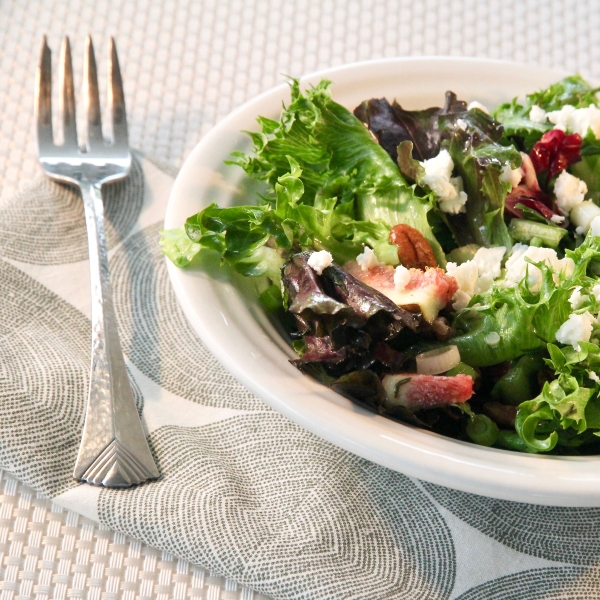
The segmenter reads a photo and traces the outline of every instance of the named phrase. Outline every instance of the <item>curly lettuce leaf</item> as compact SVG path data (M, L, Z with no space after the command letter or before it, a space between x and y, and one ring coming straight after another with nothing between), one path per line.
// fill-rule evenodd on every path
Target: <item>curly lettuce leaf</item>
M300 178L305 191L299 204L313 206L321 198L336 198L334 210L341 210L353 221L368 222L385 226L388 232L396 224L407 224L419 230L431 244L439 264L445 264L444 254L429 225L427 214L431 206L427 199L417 197L385 150L374 140L365 126L349 111L332 100L328 80L302 93L297 79L291 81L291 104L283 110L280 121L260 119L261 132L250 134L254 144L254 154L236 153L233 163L242 167L250 177L270 183L273 190L279 179L289 171L288 156L294 159L302 173ZM388 241L379 231L380 237L372 242L381 244ZM266 200L274 203L274 193ZM366 235L364 228L359 232Z
M160 230L161 237L159 243L161 247L161 251L178 267L185 267L189 265L197 255L201 248L200 244L193 241L188 237L184 226L168 230Z
M536 104L548 112L551 111L559 110L566 105L571 105L577 108L587 107L591 104L597 105L596 93L600 90L600 88L593 88L578 74L565 78L551 85L547 88L531 94L527 95L527 101L532 106Z
M556 445L577 446L590 441L590 433L600 434L600 400L598 396L600 386L589 374L597 372L600 361L600 348L597 344L581 342L579 351L568 347L562 349L553 344L547 344L550 357L545 361L554 371L557 378L544 384L542 391L537 397L520 405L515 424L517 432L528 447L539 452L551 451Z
M349 204L341 204L334 198L317 196L310 205L303 203L305 192L301 168L293 158L288 157L288 172L280 176L274 186L275 198L270 202L257 206L218 207L214 203L186 220L185 229L167 230L162 232L161 244L164 253L178 266L187 266L203 248L215 251L238 272L245 276L257 277L264 275L279 286L281 267L293 249L312 249L329 251L337 262L342 264L353 259L363 251L364 244L372 246L380 260L390 264L398 264L397 248L388 242L389 231L387 226L379 222L355 221Z

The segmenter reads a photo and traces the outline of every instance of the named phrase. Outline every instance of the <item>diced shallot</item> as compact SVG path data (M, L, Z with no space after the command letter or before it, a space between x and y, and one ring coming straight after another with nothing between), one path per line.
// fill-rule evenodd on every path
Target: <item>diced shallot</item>
M457 366L460 362L460 354L457 346L450 345L445 347L439 348L422 353L416 356L417 373L422 374L437 375L445 372Z

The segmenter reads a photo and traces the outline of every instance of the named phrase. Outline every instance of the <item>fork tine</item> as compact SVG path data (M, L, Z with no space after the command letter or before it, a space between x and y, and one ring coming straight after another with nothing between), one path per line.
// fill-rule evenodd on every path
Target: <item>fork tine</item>
M69 38L65 36L61 50L61 68L60 72L61 78L61 107L63 128L64 140L64 144L73 147L77 147L77 137L73 75L71 52Z
M111 37L109 51L109 75L108 90L109 106L111 113L113 143L120 146L128 147L128 136L124 93L122 80L117 53L115 41Z
M37 71L35 99L36 97L35 113L37 124L37 134L38 148L46 148L53 145L52 112L51 89L52 89L51 76L51 52L48 46L46 36L43 38L39 65Z
M87 119L87 136L86 143L88 150L94 142L103 142L100 104L96 64L91 37L89 35L86 39L84 70L84 103L86 107Z

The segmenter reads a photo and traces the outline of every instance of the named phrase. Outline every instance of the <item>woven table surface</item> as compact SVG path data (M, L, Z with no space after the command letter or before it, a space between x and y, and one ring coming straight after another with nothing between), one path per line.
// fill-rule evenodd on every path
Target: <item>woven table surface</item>
M105 47L110 36L116 39L125 83L131 145L172 178L200 138L216 123L243 102L281 82L283 73L295 76L349 62L395 56L446 55L507 59L579 72L586 76L600 78L600 3L593 0L576 2L531 0L476 1L308 0L218 0L108 0L102 3L83 0L1 0L0 11L0 208L29 184L34 174L39 174L34 145L32 93L41 40L44 33L56 51L64 34L71 36L76 74L81 72L81 50L85 36L92 33L96 49ZM268 598L235 582L95 522L57 504L21 483L7 470L0 473L0 599L25 598L140 598L235 600ZM582 597L600 597L589 591L598 588L594 583Z

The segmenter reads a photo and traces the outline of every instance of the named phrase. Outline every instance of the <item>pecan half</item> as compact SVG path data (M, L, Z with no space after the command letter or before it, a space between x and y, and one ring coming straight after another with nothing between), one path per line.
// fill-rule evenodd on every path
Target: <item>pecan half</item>
M424 270L427 267L437 267L438 265L430 244L418 230L406 224L398 224L391 229L390 234L390 243L398 246L398 257L402 265L407 268L416 268Z

